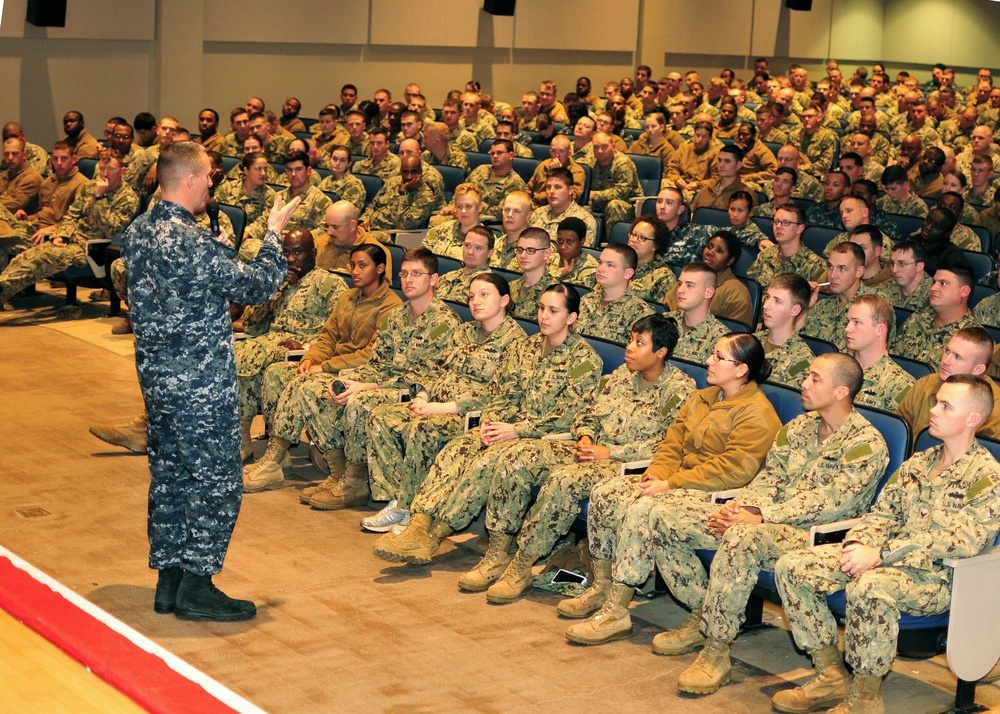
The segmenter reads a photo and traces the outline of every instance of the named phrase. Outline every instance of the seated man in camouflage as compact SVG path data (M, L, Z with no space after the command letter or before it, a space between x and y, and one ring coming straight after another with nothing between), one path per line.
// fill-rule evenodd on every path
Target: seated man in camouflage
M775 175L770 183L772 200L762 204L753 209L752 214L755 217L774 218L777 209L792 202L792 196L798 181L798 173L795 169L785 166L777 168Z
M467 175L471 172L467 157L463 151L449 143L448 127L440 122L431 122L425 126L424 135L424 145L425 149L422 156L423 161L433 166L437 165L450 166L461 169Z
M630 221L635 215L635 208L631 200L642 196L642 190L639 183L635 164L627 155L614 149L610 135L604 132L598 132L593 139L593 157L583 161L592 168L592 179L589 203L594 213L604 213L606 224L612 226L619 222Z
M515 252L519 237L529 226L533 211L532 203L528 194L522 191L514 191L504 199L501 216L503 232L496 242L494 252L490 261L490 267L521 272Z
M252 455L250 431L252 420L260 411L260 392L266 367L284 360L288 350L302 349L316 338L335 306L340 294L348 289L344 279L316 266L317 253L311 232L301 227L286 230L283 240L283 253L288 263L288 275L272 298L266 304L247 306L240 320L247 339L237 341L234 346L240 402L241 456L244 461Z
M532 213L530 225L541 228L549 234L551 241L556 240L559 222L568 217L578 217L588 225L588 232L585 245L590 248L596 246L597 223L591 212L581 207L573 198L573 178L571 172L564 168L552 168L545 182L546 204Z
M763 249L748 270L746 274L761 284L767 284L773 276L780 273L795 272L811 281L820 281L827 270L824 260L802 243L802 237L805 227L805 212L796 204L790 203L778 209L773 220L775 244Z
M655 205L656 217L665 224L669 230L668 247L662 258L664 261L684 265L701 259L704 246L703 232L689 221L690 215L684 203L682 191L675 187L665 186L658 192Z
M530 320L537 319L539 301L542 294L548 287L556 282L547 270L547 263L552 251L549 236L544 230L530 226L519 234L517 246L514 250L522 277L515 280L510 284L511 295L515 304L514 315L518 318Z
M899 166L891 166L886 168L882 175L881 182L886 194L877 201L878 208L887 213L923 218L927 216L928 212L927 203L911 192L909 180L906 170Z
M14 257L0 275L0 306L4 306L11 298L37 281L55 274L68 267L86 267L86 243L91 240L114 240L118 238L136 213L139 203L138 197L129 185L123 181L124 173L120 154L112 149L102 149L100 155L97 179L81 188L75 199L58 225L48 234L40 232L32 240L32 246Z
M495 236L492 231L482 226L475 226L468 231L463 238L462 255L462 268L445 273L441 275L435 288L436 296L443 300L467 304L469 299L469 289L472 281L476 276L485 272L490 272L489 261L492 255L495 242Z
M312 169L308 155L303 152L292 152L285 161L285 173L290 186L279 193L286 205L296 197L300 198L300 203L288 222L289 227L303 227L310 231L315 240L326 233L325 215L332 202L320 189L311 184ZM267 214L265 213L245 228L244 241L245 245L251 242L259 243L267 227Z
M489 149L491 164L479 166L470 173L466 181L479 187L482 192L482 212L485 216L500 217L504 200L512 191L525 191L526 187L524 181L513 169L514 152L512 142L502 139L496 139Z
M338 145L332 147L329 153L330 176L323 178L318 185L319 190L325 193L335 193L339 199L347 201L353 204L359 213L364 210L366 199L366 190L361 180L351 172L351 156L350 151L346 146Z
M913 311L922 310L928 306L930 288L933 283L932 278L925 272L926 254L921 244L909 240L895 244L891 251L889 265L891 280L878 286L878 292L890 302L893 306Z
M756 336L764 348L766 356L772 364L771 381L799 389L814 355L799 333L801 327L805 322L811 298L811 289L809 283L796 273L781 273L773 277L766 288L762 312L762 327L756 332Z
M388 178L361 216L361 220L382 243L392 243L386 231L397 229L404 230L425 227L433 206L434 198L432 191L422 179L422 169L421 160L412 156L408 156L401 160L400 175Z
M815 202L821 201L823 196L823 188L819 181L809 174L803 171L803 164L800 152L795 146L785 145L780 148L777 155L778 166L796 170L797 178L792 196ZM773 196L773 187L769 184L762 187L766 195Z
M701 262L695 262L685 266L678 279L677 292L677 310L665 314L674 319L678 326L680 337L673 356L701 364L704 363L718 340L729 332L728 328L709 311L716 289L718 276L710 266Z
M913 377L902 369L887 353L887 342L895 324L895 315L892 307L882 296L869 294L856 298L849 307L846 318L845 339L846 348L856 359L864 371L864 385L854 401L859 405L894 412L913 384Z
M400 158L389 152L389 131L382 127L377 127L369 132L368 136L371 155L356 162L351 169L353 174L364 174L377 176L385 183L388 179L396 175L400 169Z
M874 290L865 286L862 281L865 263L864 252L860 246L849 241L834 247L827 261L826 279L828 283L827 290L830 296L819 300L819 284L812 284L813 297L808 317L802 330L803 334L829 341L839 350L843 351L845 347L844 331L847 311L853 300L857 297L868 294L874 294Z
M630 290L629 286L638 260L634 249L627 245L613 243L605 247L598 261L596 280L599 288L581 298L579 316L573 328L576 332L624 345L628 342L632 325L644 316L655 312L649 304Z

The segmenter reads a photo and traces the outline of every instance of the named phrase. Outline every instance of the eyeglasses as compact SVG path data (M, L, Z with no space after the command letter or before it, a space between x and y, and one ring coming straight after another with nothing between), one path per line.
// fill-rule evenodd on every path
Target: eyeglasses
M735 364L742 364L739 360L734 359L723 356L718 350L714 350L708 354L708 358L713 360L717 362L731 362Z
M772 225L776 227L781 227L785 228L794 225L800 225L800 223L795 221L780 219L772 219Z
M890 261L889 265L893 268L904 268L914 264L918 261L903 262L905 261Z
M655 240L655 238L650 238L637 233L631 230L628 234L628 238L633 238L639 241L644 242L651 242Z
M421 271L417 270L411 271L402 271L402 269L399 273L400 280L404 280L410 277L417 279L430 274L428 271Z
M514 248L515 255L519 255L526 254L532 256L541 251L546 249L542 248L530 247L523 247L519 246Z

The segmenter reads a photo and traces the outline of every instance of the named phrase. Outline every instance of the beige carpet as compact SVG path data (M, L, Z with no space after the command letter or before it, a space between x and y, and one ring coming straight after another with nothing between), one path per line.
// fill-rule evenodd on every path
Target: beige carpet
M649 651L651 639L662 628L679 624L687 614L667 597L634 604L635 636L629 640L589 649L567 643L562 635L567 624L555 615L557 596L539 591L512 606L489 606L482 595L459 593L455 579L478 561L464 534L448 539L432 567L410 568L386 564L370 555L374 535L362 533L357 525L366 508L324 514L299 504L296 494L304 480L286 489L247 496L219 585L234 595L255 598L261 609L257 620L236 624L187 623L151 612L155 574L146 568L145 503L148 475L145 459L107 446L87 434L92 421L127 419L141 406L131 357L111 353L98 337L86 337L85 323L100 333L103 321L86 320L70 333L7 316L0 323L0 391L4 396L5 427L0 440L0 471L4 483L0 543L270 712L509 712L513 711L592 712L628 711L765 712L772 693L803 673L809 662L795 651L778 608L765 610L770 627L744 635L734 644L735 681L707 699L677 695L676 677L695 657L658 658ZM890 712L917 714L941 711L950 706L954 681L942 656L926 661L898 661L884 685ZM981 687L978 701L1000 708L1000 687ZM296 452L297 474L305 479L318 478L301 449ZM45 515L28 519L29 509L44 509Z

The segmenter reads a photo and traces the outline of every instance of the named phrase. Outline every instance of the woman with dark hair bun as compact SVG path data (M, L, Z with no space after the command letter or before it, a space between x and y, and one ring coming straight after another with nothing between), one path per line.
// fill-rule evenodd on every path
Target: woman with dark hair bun
M683 406L661 442L645 474L620 477L597 485L591 493L588 515L588 536L594 575L593 584L580 597L562 601L556 609L564 617L589 619L568 628L566 638L582 644L594 644L630 637L632 629L628 606L634 590L612 575L612 562L650 560L655 556L653 543L618 542L618 533L625 521L645 520L653 506L688 490L718 491L744 486L758 473L781 423L773 407L758 385L769 377L772 368L757 337L744 333L730 333L719 339L707 360L707 388L696 391Z

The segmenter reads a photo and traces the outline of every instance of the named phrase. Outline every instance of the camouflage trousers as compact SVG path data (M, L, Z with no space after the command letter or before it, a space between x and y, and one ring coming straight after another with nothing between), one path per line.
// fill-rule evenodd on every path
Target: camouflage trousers
M108 271L113 288L123 303L127 304L127 289L126 276L123 261L119 258L112 262Z
M574 461L574 440L518 439L513 447L506 452L506 459L492 463L492 475L486 507L486 527L489 531L513 535L520 531L528 508L531 504L531 492L533 488L547 482L552 470L560 466Z
M31 246L30 237L30 232L26 236L24 231L18 231L14 229L5 221L0 220L0 270L4 269L13 257L24 251Z
M436 457L412 503L411 510L416 513L429 513L436 519L443 521L456 531L465 528L481 511L489 495L493 469L499 464L509 461L516 452L523 448L524 439L515 439L485 447L480 440L480 430L476 428L449 442Z
M364 464L367 460L367 425L371 411L377 407L399 401L399 388L367 390L354 394L345 406L335 404L327 392L327 387L334 379L324 380L306 380L298 386L295 397L297 408L311 437L322 452L343 447L347 463Z
M824 596L846 588L845 660L860 676L882 676L888 672L895 657L898 635L898 623L901 613L920 615L941 613L950 607L950 587L944 573L919 571L906 568L876 567L853 579L840 571L841 544L831 544L796 551L782 557L775 566L775 579L796 644L810 653L837 642L837 625Z
M589 548L593 557L600 560L613 560L618 544L618 533L629 511L636 511L632 516L636 521L644 523L648 509L652 508L658 498L672 497L676 492L668 491L653 497L640 497L642 483L645 479L645 474L630 474L625 476L613 477L594 486L591 492L587 519Z
M240 410L240 422L250 422L257 414L262 413L261 395L265 372L269 366L285 362L286 349L278 344L292 336L286 332L266 333L266 334L237 341L234 346L234 352L239 390ZM297 369L297 363L288 363Z
M373 408L368 419L367 457L373 501L386 501L396 498L398 508L408 510L416 494L439 452L441 443L461 435L464 427L464 418L457 414L438 414L413 418L408 404L386 404Z
M606 201L596 200L591 201L592 209L595 213L605 213L605 226L613 226L619 222L631 222L635 217L635 211L634 204L620 199L614 199Z
M573 462L573 453L569 452L567 463L552 469L523 522L517 541L519 550L533 557L541 558L551 552L557 541L569 531L581 510L580 502L589 497L595 485L615 478L620 473L621 462L609 460L581 463Z
M49 241L27 249L12 258L10 262L0 275L0 304L9 301L11 297L40 280L46 278L70 267L83 267L87 265L83 247L75 243L60 247L53 246Z
M651 573L649 551L672 594L691 610L703 608L703 630L706 636L726 641L735 638L744 620L746 604L762 570L771 572L780 555L808 545L808 530L782 524L739 524L731 527L721 536L707 528L709 516L719 510L720 506L704 500L703 494L688 491L690 498L677 498L659 504L650 511L646 528L628 532L629 518L622 530L615 568L623 572L623 582L642 582ZM709 574L695 552L699 549L716 550Z
M279 362L266 367L260 391L260 408L266 424L268 434L294 443L298 442L305 420L297 406L297 393L302 385L312 382L316 388L325 388L336 380L336 375L320 372L297 375L298 362ZM339 419L339 407L330 401L331 410L337 410L336 418Z

